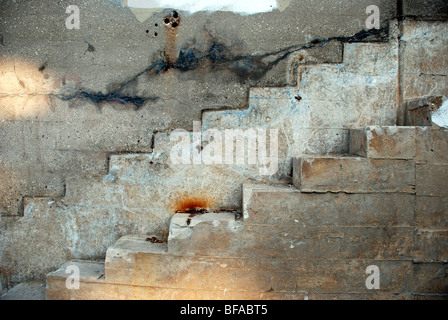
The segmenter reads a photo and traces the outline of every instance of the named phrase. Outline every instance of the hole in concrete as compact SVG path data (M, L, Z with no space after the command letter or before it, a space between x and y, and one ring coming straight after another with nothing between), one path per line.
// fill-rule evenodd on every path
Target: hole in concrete
M177 19L179 15L177 15L179 14L175 11L174 10L172 14L173 18Z
M149 33L149 30L146 30L146 33Z
M159 33L155 32L154 35L156 37L159 35L157 34Z
M172 25L172 27L176 28L178 25L178 23L177 22L173 22Z
M165 24L169 24L170 22L169 18L165 18L164 20Z

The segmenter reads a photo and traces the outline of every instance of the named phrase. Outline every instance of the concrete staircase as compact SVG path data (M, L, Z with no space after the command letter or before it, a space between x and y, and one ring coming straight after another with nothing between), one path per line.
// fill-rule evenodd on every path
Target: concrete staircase
M448 145L448 133L437 128L427 127L370 126L351 130L349 134L349 153L344 155L293 157L293 184L248 183L243 186L242 199L242 211L216 211L190 206L186 212L178 212L171 217L168 237L163 239L146 235L129 235L121 238L107 250L105 262L71 261L47 276L47 299L358 299L396 299L445 298L448 286L447 269L448 255L446 249L448 238L446 213L448 189L448 156L444 151ZM371 290L366 287L366 267L376 265L380 272L380 290ZM69 290L65 284L70 275L66 271L69 266L77 266L80 271L80 289Z
M22 264L15 267L49 271L61 267L47 276L47 299L389 299L446 298L448 290L447 265L448 223L448 137L447 132L431 124L431 112L446 100L443 81L437 82L437 88L428 87L427 75L414 64L422 64L413 54L443 60L437 48L443 48L446 25L391 21L388 42L358 42L333 40L321 46L341 53L341 63L316 64L306 49L298 50L288 62L297 73L297 86L277 88L250 88L247 110L204 111L200 122L187 134L191 142L191 164L175 164L169 159L176 143L169 132L157 132L149 153L110 153L106 176L67 182L62 197L24 197L24 215L0 235L4 242L4 256L11 255ZM197 139L212 130L278 130L278 171L262 176L259 164L196 164L194 158L201 158L206 145ZM380 272L380 290L371 290L366 287L366 267L376 265ZM402 102L426 95L436 93L436 106L424 101L411 101L404 111ZM73 265L80 271L80 287L73 290L66 284L72 280ZM440 42L433 53L427 43L418 41L423 37ZM430 79L443 79L443 71L436 70ZM422 82L411 81L414 71ZM10 252L20 252L18 258Z

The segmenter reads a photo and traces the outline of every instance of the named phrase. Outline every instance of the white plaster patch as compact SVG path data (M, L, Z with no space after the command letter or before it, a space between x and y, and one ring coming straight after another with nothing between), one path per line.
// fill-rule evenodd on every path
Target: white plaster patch
M432 116L432 122L437 125L448 129L448 100L446 100L442 105Z
M200 1L184 0L121 0L122 7L129 8L140 22L144 22L145 21L154 14L162 12L166 9L174 9L186 12L192 14L199 11L207 12L228 11L242 15L247 15L268 12L275 10L282 12L290 5L292 0L261 0L256 2L252 2L249 0L243 0L239 1L235 0L202 0Z
M260 0L256 1L250 0L129 0L123 1L122 5L134 9L146 9L155 12L160 11L157 9L171 8L192 13L203 11L211 12L220 11L228 11L243 15L255 14L272 11L276 9L282 11L290 4L291 0Z

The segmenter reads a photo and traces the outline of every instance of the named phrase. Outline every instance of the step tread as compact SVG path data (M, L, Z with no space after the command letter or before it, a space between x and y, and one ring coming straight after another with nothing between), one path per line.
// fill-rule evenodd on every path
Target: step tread
M63 265L57 270L48 274L46 278L68 278L73 272L73 267L78 268L81 281L100 282L104 282L105 267L103 262L92 261L84 260L73 260L68 262Z

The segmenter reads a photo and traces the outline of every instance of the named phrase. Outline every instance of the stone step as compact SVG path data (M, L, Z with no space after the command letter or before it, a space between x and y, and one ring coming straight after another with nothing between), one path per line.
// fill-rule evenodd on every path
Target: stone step
M378 193L359 194L351 193L304 193L292 186L275 186L260 184L248 184L243 187L245 194L244 206L246 211L244 225L273 225L307 227L378 227L382 226L399 227L408 227L413 226L416 199L414 195L401 193L390 193L386 194Z
M57 270L48 274L47 277L47 281L46 300L85 300L108 299L108 298L115 299L121 295L117 292L110 292L107 290L107 286L104 286L105 280L104 276L105 272L104 263L91 261L80 261L74 260L66 263ZM79 286L75 287L75 278L79 275Z
M161 254L167 252L167 244L166 239L158 239L154 236L140 235L126 235L118 240L115 244L109 247L106 252L105 265L105 276L108 281L116 283L123 283L124 278L126 283L132 279L135 268L135 264L136 256L140 254Z
M293 163L293 183L297 188L303 192L336 192L359 193L393 192L404 193L415 193L415 166L413 160L377 159L372 159L353 157L309 157L305 158L294 158Z
M448 96L432 96L423 98L417 100L409 101L405 104L405 124L409 126L433 126L432 118L434 114L442 105L447 99L448 101Z
M46 285L44 281L31 281L29 282L21 283L15 286L4 294L0 296L0 300L46 300Z
M448 164L448 131L440 128L429 126L370 126L365 128L355 129L350 129L349 150L349 154L375 159L414 159L417 163Z
M171 254L186 255L224 255L228 252L229 242L238 237L237 233L241 232L243 228L242 220L237 220L237 211L233 212L215 212L200 214L179 213L174 215L171 220L170 225L168 241L168 251Z
M448 164L448 130L432 127L425 127L416 127L417 138L416 143L416 156L415 161L419 163L438 164Z
M444 276L447 270L447 264L415 264L411 261L358 259L346 260L281 260L266 258L253 259L181 256L165 254L142 254L136 255L134 275L121 282L109 281L103 277L103 264L95 262L71 261L62 266L58 271L48 274L46 298L51 300L62 299L92 300L103 299L113 300L120 299L174 299L181 300L204 299L303 299L307 297L322 299L330 296L341 299L347 297L367 299L390 298L394 295L404 298L412 297L416 293L422 295L442 293L447 284L447 280ZM380 273L380 290L368 290L365 285L367 277L366 268L372 265L377 266ZM67 283L71 283L70 274L65 271L74 266L78 267L81 275L78 288L68 288Z
M350 154L373 159L413 159L416 155L416 127L383 126L371 126L359 129L350 129L350 142L349 144Z

